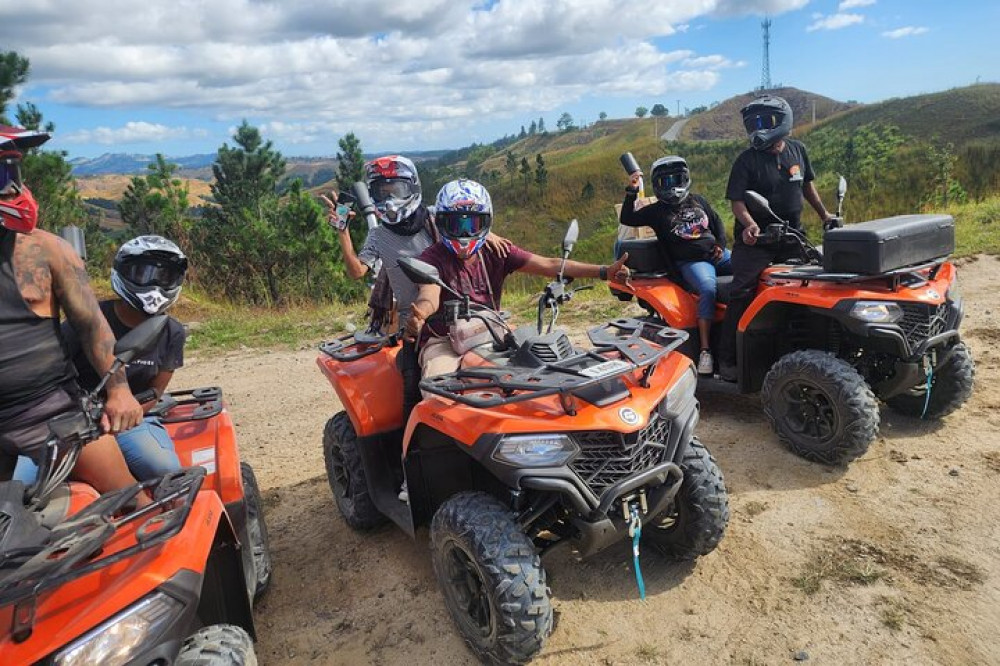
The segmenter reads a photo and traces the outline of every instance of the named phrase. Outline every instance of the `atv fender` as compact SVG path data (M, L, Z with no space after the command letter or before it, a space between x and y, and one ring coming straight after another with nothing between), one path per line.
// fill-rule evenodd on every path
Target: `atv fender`
M646 280L632 279L631 291L637 299L649 305L663 320L666 325L674 328L689 329L697 326L697 299L680 286L667 279ZM616 284L616 288L627 293L628 289ZM725 312L721 308L717 308L721 312Z
M394 362L400 346L382 348L377 352L349 362L338 361L322 353L317 358L317 364L335 390L340 401L347 413L359 438L398 429L403 427L402 404L402 377Z

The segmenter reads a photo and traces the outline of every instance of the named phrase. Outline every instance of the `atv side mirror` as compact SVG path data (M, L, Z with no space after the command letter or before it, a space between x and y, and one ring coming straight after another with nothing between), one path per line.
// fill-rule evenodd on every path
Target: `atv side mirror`
M371 197L367 186L364 182L358 181L353 184L351 190L352 196L360 211L365 218L370 230L378 226L377 220L375 216L376 209Z
M839 176L838 188L837 193L838 199L843 199L846 194L847 188L847 180L843 175Z
M405 257L398 260L398 264L400 268L409 279L416 284L435 285L442 286L442 281L437 268L425 262L415 258L409 257Z
M168 316L164 314L151 317L134 328L116 342L114 349L115 357L125 365L136 357L151 348L158 340L168 321Z
M577 220L573 219L570 224L562 243L563 252L565 256L569 255L578 239L579 233L579 226Z
M82 229L74 225L67 225L60 230L60 236L70 244L76 253L82 260L86 261L87 257L87 252L85 242L84 233Z
M744 201L750 213L757 221L760 226L763 226L764 219L757 218L770 218L772 222L781 223L785 222L772 211L767 199L756 191L748 190L744 194Z

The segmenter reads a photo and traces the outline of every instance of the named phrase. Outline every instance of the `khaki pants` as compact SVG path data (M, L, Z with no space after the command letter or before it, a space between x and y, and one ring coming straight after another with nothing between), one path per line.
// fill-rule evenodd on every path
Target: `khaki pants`
M431 377L455 372L460 368L462 357L453 351L449 337L430 337L419 352L419 361L422 371L422 378ZM429 393L422 391L424 398L431 397Z

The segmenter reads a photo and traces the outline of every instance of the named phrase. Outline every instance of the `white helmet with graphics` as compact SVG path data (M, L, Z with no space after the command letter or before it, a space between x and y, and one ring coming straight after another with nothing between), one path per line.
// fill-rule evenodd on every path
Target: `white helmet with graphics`
M133 239L122 245L115 257L111 277L111 287L119 296L135 309L150 315L162 313L178 299L188 264L187 258L175 243L158 235L144 235Z

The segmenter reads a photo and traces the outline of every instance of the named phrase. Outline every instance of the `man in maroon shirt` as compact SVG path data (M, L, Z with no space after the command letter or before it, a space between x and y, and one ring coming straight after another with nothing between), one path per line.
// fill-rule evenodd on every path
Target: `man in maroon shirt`
M442 241L429 247L420 255L420 259L436 267L443 282L459 293L468 295L471 302L499 310L503 285L506 276L516 271L551 277L558 276L561 259L541 257L514 245L510 246L506 256L502 257L489 245L483 245L492 223L492 205L489 193L482 185L474 181L462 179L448 182L438 194L435 207L435 218ZM420 362L424 378L456 371L462 359L453 349L442 323L431 322L425 327L428 318L437 313L441 305L441 287L421 284L405 329L405 338L420 341ZM566 260L564 275L571 277L612 278L621 283L630 277L629 269L624 266L627 254L609 267Z

